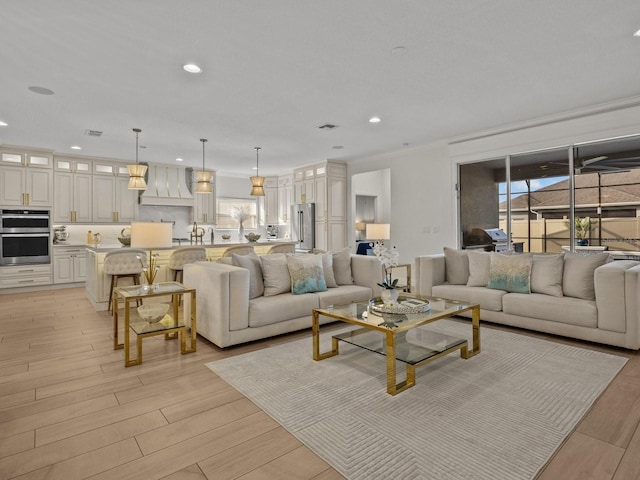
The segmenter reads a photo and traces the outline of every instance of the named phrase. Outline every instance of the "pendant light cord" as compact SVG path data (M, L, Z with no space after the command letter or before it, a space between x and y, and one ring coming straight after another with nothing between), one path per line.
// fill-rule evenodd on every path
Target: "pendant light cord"
M136 165L138 165L138 150L139 152L138 141L139 134L141 131L142 130L138 128L134 128L133 130L136 134Z
M258 162L259 150L262 148L260 147L254 147L256 151L256 176L259 176L259 167Z

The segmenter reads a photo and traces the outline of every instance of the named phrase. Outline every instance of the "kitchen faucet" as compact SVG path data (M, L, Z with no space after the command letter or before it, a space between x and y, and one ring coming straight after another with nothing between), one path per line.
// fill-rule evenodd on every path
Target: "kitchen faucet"
M210 233L210 242L212 246L214 243L214 230L212 226L208 227L208 229Z
M192 245L195 237L195 243L197 246L198 242L198 239L200 239L200 243L203 244L204 229L202 227L198 227L197 223L198 222L194 221L191 234L190 235L190 240Z

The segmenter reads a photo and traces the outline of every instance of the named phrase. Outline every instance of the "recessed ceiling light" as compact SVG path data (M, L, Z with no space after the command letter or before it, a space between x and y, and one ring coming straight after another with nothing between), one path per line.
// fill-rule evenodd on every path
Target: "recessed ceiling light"
M376 116L374 116L369 119L370 124L371 123L379 123L381 122L381 118Z
M8 126L8 123L4 122L5 121L0 121L0 126Z
M31 86L27 88L31 91L31 92L43 95L54 95L53 91L47 88L38 86Z
M633 35L637 37L640 37L640 29L636 30L638 31L635 31Z
M177 163L178 162L182 162L184 160L181 158L176 158Z
M195 64L186 64L182 66L184 70L189 73L201 73L202 71L201 67Z
M71 149L76 150L80 150L83 148L77 145L74 145L70 147Z

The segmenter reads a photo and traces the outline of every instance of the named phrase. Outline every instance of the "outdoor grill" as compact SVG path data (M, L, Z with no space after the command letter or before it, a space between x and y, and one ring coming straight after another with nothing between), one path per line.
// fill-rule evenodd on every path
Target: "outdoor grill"
M473 228L467 240L466 249L481 249L489 251L503 252L509 250L509 245L506 233L501 228Z

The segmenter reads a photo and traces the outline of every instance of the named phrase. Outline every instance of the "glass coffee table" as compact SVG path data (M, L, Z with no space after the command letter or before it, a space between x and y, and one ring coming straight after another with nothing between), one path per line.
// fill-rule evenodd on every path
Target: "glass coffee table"
M401 294L398 301L403 302L407 301L428 302L428 310L416 313L386 313L389 309L383 308L379 298L369 303L360 303L316 309L312 313L313 349L313 359L319 361L339 354L339 342L342 341L382 355L386 356L386 369L387 393L395 395L415 385L415 368L459 350L461 358L468 359L480 353L480 308L478 304L469 304L459 301L441 298ZM451 317L466 311L472 311L472 349L468 349L468 340L444 335L424 329L417 328L439 320ZM332 350L320 353L320 315L361 327L344 333L337 334L332 337ZM406 363L406 379L398 384L396 378L396 360Z

